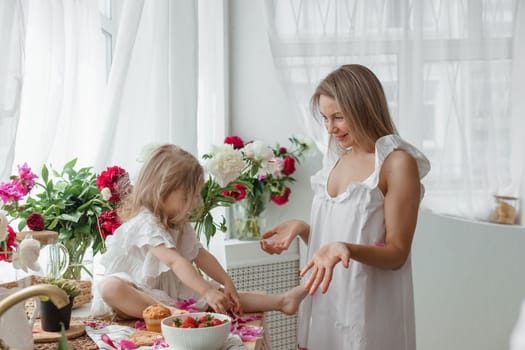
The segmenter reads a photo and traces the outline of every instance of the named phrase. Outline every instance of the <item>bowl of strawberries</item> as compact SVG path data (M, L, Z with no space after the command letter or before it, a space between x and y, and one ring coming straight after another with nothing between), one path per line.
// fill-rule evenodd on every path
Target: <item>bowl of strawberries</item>
M170 344L170 349L177 350L216 350L220 349L228 337L231 325L231 318L223 314L207 312L199 312L197 313L189 313L170 316L162 320L161 325L162 334L167 344Z

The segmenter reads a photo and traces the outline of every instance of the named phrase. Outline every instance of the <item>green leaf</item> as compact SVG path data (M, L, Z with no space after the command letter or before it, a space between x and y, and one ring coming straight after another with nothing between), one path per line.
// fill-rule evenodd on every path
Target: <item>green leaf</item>
M73 169L77 162L77 158L75 158L65 164L64 166L64 170L67 169Z
M69 346L65 332L64 324L61 321L61 335L59 339L58 344L57 350L71 350L70 346Z
M42 168L41 173L42 180L46 183L48 182L48 178L49 172L47 166L44 164Z

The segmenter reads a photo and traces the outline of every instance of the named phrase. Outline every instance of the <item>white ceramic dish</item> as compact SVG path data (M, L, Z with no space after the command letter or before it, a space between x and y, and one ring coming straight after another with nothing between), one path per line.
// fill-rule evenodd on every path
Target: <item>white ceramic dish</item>
M170 316L161 321L161 329L166 343L170 345L170 349L175 350L219 350L227 339L230 332L231 320L229 316L222 314L206 312L201 312L197 313L192 313ZM220 325L216 326L200 328L178 328L173 326L173 323L176 318L182 320L187 317L199 318L204 315L209 315L226 322Z

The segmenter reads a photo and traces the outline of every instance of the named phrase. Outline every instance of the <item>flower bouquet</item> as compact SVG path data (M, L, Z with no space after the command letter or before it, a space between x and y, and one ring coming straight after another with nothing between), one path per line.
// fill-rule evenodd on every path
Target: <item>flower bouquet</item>
M210 179L217 179L219 185L223 185L222 192L221 201L227 201L228 206L234 205L235 220L232 233L234 237L242 239L259 239L261 234L261 226L265 224L262 215L267 205L270 201L278 205L285 205L289 200L291 190L289 185L296 180L291 176L296 170L296 166L306 154L315 150L311 140L297 136L289 137L291 146L287 148L279 145L272 148L259 141L244 142L239 136L231 136L226 138L223 145L215 146L212 153L205 155L207 162L206 167L211 175Z
M123 169L116 167L110 167L98 176L93 172L91 167L75 169L77 160L74 159L64 165L60 172L43 165L40 178L31 172L30 168L25 164L19 168L19 176L11 176L11 182L0 184L0 197L4 203L3 208L13 220L18 220L18 229L22 231L26 226L35 231L44 229L58 232L58 241L65 245L69 253L70 264L63 277L69 279L79 279L81 270L91 273L83 264L85 253L90 246L95 254L104 249L104 241L106 236L114 231L114 222L107 225L107 221L115 220L112 215L104 213L115 209L118 202L115 196L127 193L129 181L127 174Z

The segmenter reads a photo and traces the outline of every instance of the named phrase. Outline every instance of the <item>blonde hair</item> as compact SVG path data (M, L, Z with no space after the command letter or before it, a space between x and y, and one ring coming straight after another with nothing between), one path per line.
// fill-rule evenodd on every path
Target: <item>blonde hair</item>
M311 99L311 104L312 110L316 115L319 110L319 104L320 96L323 95L334 99L338 107L353 129L356 139L359 144L363 144L370 143L374 144L377 139L383 136L391 134L397 134L397 131L392 120L389 112L386 98L381 83L371 70L364 66L356 64L342 65L323 79L317 87ZM333 144L333 139L330 135L330 143Z
M137 215L144 208L150 210L158 220L161 225L168 229L173 226L181 224L181 217L187 218L186 213L182 213L175 218L169 218L163 211L161 205L168 195L179 189L185 190L189 198L199 195L202 186L204 175L203 169L196 158L188 152L172 144L166 144L160 146L153 151L143 165L131 192L124 200L119 212L122 221L126 221ZM189 200L187 206L191 205Z

